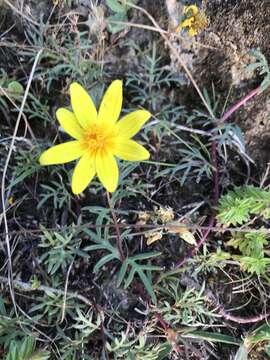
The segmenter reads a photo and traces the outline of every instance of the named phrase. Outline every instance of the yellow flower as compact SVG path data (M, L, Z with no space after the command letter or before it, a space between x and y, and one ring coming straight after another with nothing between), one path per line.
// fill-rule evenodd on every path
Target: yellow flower
M196 35L207 27L208 23L207 18L204 12L202 10L200 13L198 6L196 5L191 5L187 6L184 6L183 14L187 17L180 23L176 29L176 33L177 32L187 27L189 36L194 36Z
M151 116L150 112L143 110L138 110L130 113L118 121L122 106L122 81L114 80L105 93L101 102L98 113L91 98L83 87L77 83L72 83L70 87L70 95L73 112L63 108L57 109L56 116L62 128L72 137L76 140L54 146L42 153L39 160L41 165L63 164L74 160L80 158L75 167L72 178L72 190L74 194L79 194L87 187L96 174L100 181L108 192L114 192L117 186L119 176L118 165L115 157L125 160L134 161L140 161L148 159L150 155L148 151L141 145L131 139L141 128Z

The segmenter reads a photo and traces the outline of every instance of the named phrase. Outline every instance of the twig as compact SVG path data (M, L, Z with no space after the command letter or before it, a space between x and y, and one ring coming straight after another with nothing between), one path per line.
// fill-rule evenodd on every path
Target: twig
M69 298L74 298L81 301L82 302L87 305L91 307L95 305L88 299L84 296L79 294L76 292L65 292L65 291L42 285L41 285L37 287L33 287L32 284L18 280L13 279L13 284L17 289L21 289L24 291L28 292L41 291L45 293L53 293L57 295L63 296L67 296ZM8 286L9 282L9 279L5 277L1 276L0 277L0 283L7 284Z
M263 320L270 316L270 311L264 314L256 315L250 317L244 318L239 316L235 316L227 312L223 307L224 306L219 305L219 314L225 319L229 321L235 322L239 324L244 324L255 323Z
M5 186L7 171L9 163L14 147L15 141L20 123L23 113L24 108L28 95L32 81L34 73L43 49L41 49L37 54L31 71L20 109L15 126L8 154L5 163L3 171L1 186L1 197L3 212L1 216L0 223L4 220L5 234L5 241L7 250L8 260L9 285L11 297L14 309L17 316L16 302L12 284L13 278L12 261L11 256L11 252L9 238L7 219L6 214L5 191Z
M215 116L212 110L207 102L204 97L197 83L193 77L192 74L185 63L182 59L177 50L173 45L172 43L163 31L163 30L159 25L156 20L152 17L150 13L143 8L141 7L128 2L126 2L126 4L135 9L136 9L145 14L152 23L159 33L178 61L181 66L182 66L190 80L196 90L202 101L207 110L212 118L215 119Z
M222 117L219 121L220 123L224 122L236 111L242 106L244 105L251 99L256 95L258 94L261 89L261 87L260 86L253 90L247 95L237 103L230 108L229 110L224 113Z
M109 192L107 192L106 191L108 204L111 212L116 232L116 237L118 252L119 250L120 260L123 262L125 259L125 257L123 249L122 242L119 225L117 219L113 206Z
M270 311L266 312L263 314L246 317L237 316L233 315L226 310L225 310L224 306L220 303L214 294L211 290L208 289L204 291L204 293L207 301L214 306L215 306L220 316L224 318L226 320L234 322L240 324L244 324L255 323L265 319L270 316ZM180 280L181 284L184 286L198 290L201 290L201 286L198 283L188 276L184 275Z
M62 313L61 317L60 324L64 321L65 317L66 304L68 288L68 283L71 270L73 266L74 260L74 258L69 266L66 277L64 291L63 301L62 308Z
M171 223L161 225L151 224L118 224L119 229L145 229L138 232L129 234L129 236L141 235L148 231L153 231L173 228L178 229L184 228L196 231L196 230L203 231L208 230L209 226L205 226L189 223L169 224ZM211 226L211 232L224 233L228 231L232 232L247 233L253 233L270 234L270 229L265 228L257 229L251 228L233 227ZM86 223L82 225L61 226L61 228L57 227L46 228L46 231L52 231L50 232L59 231L65 231L68 229L78 230L91 229L102 229L115 227L115 224L105 224L95 225L91 223ZM27 234L37 235L41 234L45 230L39 229L27 229L23 230L17 230L9 231L9 235L29 235ZM7 234L3 231L0 235L3 237ZM111 236L111 238L115 238L117 236Z
M24 13L16 8L10 1L6 0L3 1L11 8L11 9L22 17L25 18L25 19L33 24L38 26L39 24L39 23L33 20Z

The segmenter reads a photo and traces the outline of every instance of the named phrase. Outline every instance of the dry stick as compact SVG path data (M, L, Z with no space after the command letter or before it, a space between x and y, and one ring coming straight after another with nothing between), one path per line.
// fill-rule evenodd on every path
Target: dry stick
M68 288L68 284L70 273L72 269L74 263L74 259L75 259L74 257L69 267L67 272L65 284L64 291L63 301L62 308L62 313L61 317L60 324L64 321L65 317L66 307L67 294Z
M91 307L95 305L94 304L84 296L79 294L76 292L65 292L65 291L42 285L41 285L37 287L33 287L33 285L29 283L18 280L13 280L13 282L14 286L18 289L20 289L26 292L41 291L45 293L53 293L57 295L64 296L66 296L70 298L74 298L78 300ZM0 283L7 284L8 286L9 282L9 279L5 277L1 276L0 277Z
M270 312L268 312L264 314L257 315L245 318L238 316L236 316L232 315L225 310L223 306L220 305L219 310L219 314L226 320L234 322L241 324L244 324L255 323L263 320L270 316Z
M5 183L7 172L8 167L12 152L14 147L15 141L22 116L27 97L29 92L33 77L37 64L43 49L41 49L37 54L31 71L27 85L22 102L15 126L9 150L3 171L1 187L1 199L2 203L3 211L0 221L0 224L4 219L5 235L5 240L7 249L8 261L9 283L10 293L12 301L16 315L18 315L17 313L16 302L12 284L13 278L12 261L11 256L11 252L9 240L8 227L6 215L5 191Z
M145 9L141 7L128 2L126 2L126 4L133 8L134 8L142 12L148 17L165 41L165 42L178 61L185 71L197 92L201 99L204 105L212 118L215 119L215 116L212 110L205 99L198 85L194 79L190 71L173 45L162 28L161 28L157 22Z
M169 39L166 35L162 30L154 18L144 9L138 6L128 3L132 7L144 13L150 20L157 29L158 29L161 36L165 41L167 45L185 71L197 92L201 99L208 112L214 121L216 118L211 108L208 104L203 95L198 85L194 79L190 71L173 45ZM215 222L215 218L213 214L212 216L209 225L203 237L194 248L190 251L192 255L197 252L202 245L206 241L211 229ZM218 197L218 185L219 181L218 176L218 170L216 166L213 177L214 183L214 200L217 201ZM217 166L216 149L216 144L214 139L212 147L212 160ZM187 255L176 264L176 268L178 268L186 262L189 257Z
M146 232L174 228L172 229L183 228L195 231L197 230L202 231L208 230L210 227L211 232L224 233L228 231L233 232L247 233L270 234L270 229L263 228L261 229L248 228L236 227L231 227L211 226L206 226L189 223L169 224L171 223L161 225L151 224L118 224L119 229L128 229L132 228L139 229L146 229L139 232L129 234L129 236L142 235ZM83 230L87 228L92 229L97 229L101 228L103 229L115 227L115 224L98 225L90 223L87 223L82 225L62 226L61 229L58 227L46 228L46 231L52 231L50 232L59 231L64 231L68 229L78 230ZM43 229L27 229L23 230L17 230L9 231L8 234L19 235L26 235L30 234L34 236L43 233ZM0 235L3 237L7 234L3 231ZM116 238L116 236L111 236L111 238Z
M217 205L219 198L219 179L217 155L217 147L216 140L213 140L212 143L211 153L213 168L214 166L213 180L214 194L213 199L214 205ZM208 228L201 239L181 260L177 262L175 268L177 269L182 266L187 262L189 258L195 254L205 242L207 240L208 236L214 227L215 223L215 218L212 214ZM257 86L257 88L253 90L246 96L228 110L224 114L220 120L220 122L224 122L236 111L248 101L258 94L261 88ZM233 231L237 230L235 228ZM247 232L250 232L251 228L250 230Z
M107 190L106 195L107 193L107 199L108 203L112 216L116 233L116 238L118 251L120 256L120 260L123 262L125 259L125 257L123 249L122 242L119 225L117 219L113 206L109 192Z
M23 12L22 11L17 9L10 1L6 0L3 1L16 13L27 20L28 21L35 25L40 25L39 23L33 20L29 17Z
M254 323L262 320L270 316L270 311L263 314L250 316L251 317L246 318L238 316L231 315L224 307L218 300L214 294L211 290L206 290L204 291L206 299L206 300L216 308L220 316L224 318L226 320L241 324L245 324ZM201 290L201 286L198 283L186 276L181 279L181 284L184 286L196 289L197 290Z
M18 289L20 289L26 292L42 291L42 292L46 293L50 292L61 296L65 296L76 299L91 307L94 307L94 304L88 299L84 296L79 294L76 292L69 292L65 293L65 291L46 286L42 285L35 288L33 288L32 284L18 280L13 280L14 286ZM218 307L220 315L227 320L243 324L253 323L262 320L270 315L270 312L262 315L256 315L249 318L243 318L236 316L234 316L226 312L226 311L220 304L214 304ZM9 279L0 275L0 283L9 285ZM208 297L211 302L216 302L212 295ZM166 324L166 328L170 325ZM160 318L157 319L160 320Z

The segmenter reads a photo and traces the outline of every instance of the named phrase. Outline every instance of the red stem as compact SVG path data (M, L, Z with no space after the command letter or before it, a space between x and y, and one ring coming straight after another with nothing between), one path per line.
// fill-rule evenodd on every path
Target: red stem
M176 263L175 268L176 269L177 269L184 265L189 259L191 257L197 252L207 239L209 234L210 233L215 221L215 219L214 215L212 215L208 226L206 230L201 238L197 243L196 245L192 247L184 257Z
M247 95L237 103L233 106L227 111L225 112L220 120L220 122L224 122L225 121L236 111L242 106L246 104L246 102L250 100L250 99L256 95L257 95L261 88L259 87L258 87L253 90Z
M213 175L213 201L215 207L218 203L219 197L219 173L217 155L217 144L216 140L212 140L211 152L212 164L214 168ZM210 219L209 224L207 228L202 237L195 246L193 246L183 258L176 263L175 269L177 269L184 265L188 260L191 257L197 252L206 241L210 233L212 228L215 224L215 217L213 214ZM257 86L257 88L253 90L247 95L223 114L222 119L221 117L220 122L224 122L236 111L248 101L256 95L257 95L261 88Z

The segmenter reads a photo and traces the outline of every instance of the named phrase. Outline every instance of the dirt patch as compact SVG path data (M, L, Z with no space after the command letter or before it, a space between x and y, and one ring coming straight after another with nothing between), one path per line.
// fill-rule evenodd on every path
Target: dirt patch
M229 104L235 103L257 86L258 76L252 72L246 71L246 66L255 60L248 52L253 49L259 49L265 56L268 61L270 58L270 51L269 47L270 37L270 25L269 21L270 13L269 1L244 0L240 1L230 0L226 1L214 0L209 0L205 2L206 13L209 20L209 27L205 33L198 40L207 47L201 46L197 54L197 60L195 66L195 73L200 85L209 88L213 82L218 93L227 94L232 85L232 92L229 100ZM265 166L270 161L269 142L269 115L270 105L267 93L253 99L243 108L235 114L232 120L236 122L244 132L248 150L255 162L260 168Z

